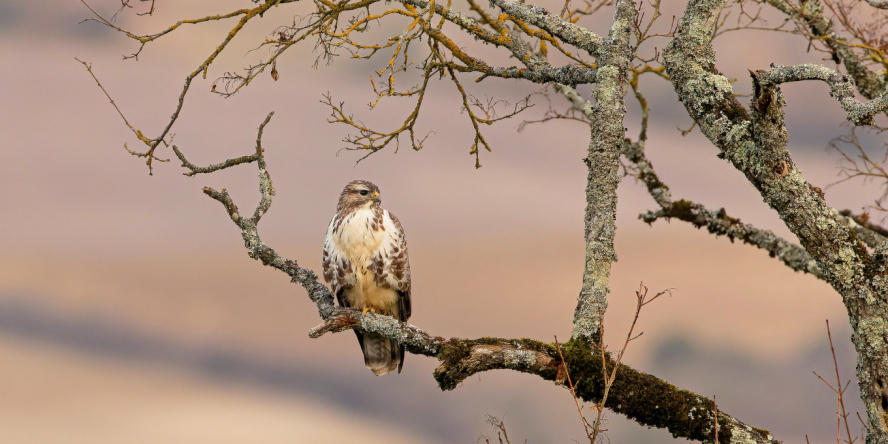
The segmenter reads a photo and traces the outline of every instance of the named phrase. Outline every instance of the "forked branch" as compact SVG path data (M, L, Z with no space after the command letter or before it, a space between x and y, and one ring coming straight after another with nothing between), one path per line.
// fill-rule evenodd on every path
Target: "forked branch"
M474 374L490 370L505 369L537 375L543 379L563 383L558 377L565 363L575 377L576 395L584 400L601 402L606 387L601 376L605 368L611 369L616 379L609 391L607 407L646 426L667 428L673 435L704 441L712 427L712 416L705 414L711 402L707 398L679 389L665 381L613 361L609 354L590 354L592 346L583 340L573 340L563 344L561 355L555 345L528 339L481 338L477 339L445 338L432 335L415 326L398 321L391 317L337 307L328 288L319 282L315 273L300 266L297 261L283 257L260 240L257 227L261 217L270 207L274 191L270 176L267 172L261 140L262 132L270 118L270 113L261 126L254 155L259 168L260 200L251 218L243 217L227 191L204 188L204 193L221 203L231 219L239 228L249 256L290 276L292 282L302 286L318 309L322 323L309 331L310 337L319 337L328 332L339 332L354 328L377 333L405 344L410 353L437 358L440 362L433 375L443 390L452 390ZM756 443L778 443L767 431L753 428L725 414L721 426L729 438L732 432L742 433ZM218 170L252 162L241 162L218 168ZM646 393L643 397L635 393Z
M774 86L784 83L808 80L819 80L828 84L830 88L830 93L841 105L849 120L856 125L874 125L873 116L888 109L888 94L884 93L866 103L862 103L856 100L852 83L846 76L842 76L836 71L821 65L804 64L795 66L772 65L772 69L755 71L754 76L757 81L766 86Z

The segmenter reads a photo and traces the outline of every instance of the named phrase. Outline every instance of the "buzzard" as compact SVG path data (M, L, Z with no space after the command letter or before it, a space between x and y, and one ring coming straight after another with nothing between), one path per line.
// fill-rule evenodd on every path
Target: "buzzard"
M323 260L324 277L336 296L340 306L392 316L403 322L411 316L411 280L405 235L399 220L392 214L380 206L379 191L377 186L365 180L355 180L346 185L339 198L336 214L329 225L324 243ZM405 351L404 346L377 333L355 331L363 353L365 364L376 376L402 370Z

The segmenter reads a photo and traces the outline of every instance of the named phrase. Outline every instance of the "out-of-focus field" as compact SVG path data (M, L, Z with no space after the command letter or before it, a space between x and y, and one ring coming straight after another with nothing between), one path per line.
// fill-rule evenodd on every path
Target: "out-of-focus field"
M579 441L584 435L569 393L541 379L509 372L484 373L443 394L432 379L434 360L408 355L403 374L377 378L365 369L351 332L310 341L306 332L319 322L315 306L285 276L246 257L239 234L219 204L201 194L201 187L227 188L245 213L258 197L253 165L187 179L175 162L156 164L154 174L122 148L138 143L74 56L87 60L132 123L152 135L166 123L184 79L228 30L219 25L185 27L147 46L138 61L120 61L137 46L93 23L75 24L90 14L79 2L52 6L0 0L0 160L0 443L277 443L403 442L470 443L491 432L485 415L503 416L513 442L554 443ZM424 131L434 131L422 152L386 150L355 166L356 153L339 151L347 128L326 124L329 111L317 101L328 90L362 118L391 127L407 106L386 104L368 113L370 63L342 60L314 71L312 51L300 47L279 63L280 82L264 76L227 101L209 94L211 80L196 81L175 131L177 144L195 164L208 164L251 152L257 126L271 109L276 111L263 140L278 196L259 229L265 243L319 272L323 236L342 186L357 177L379 184L384 206L399 216L407 231L413 275L414 323L435 335L529 337L547 341L568 338L583 265L582 224L587 130L575 123L534 124L518 134L518 120L485 129L494 151L483 154L480 171L467 153L472 138L455 92L440 84L430 88ZM831 375L832 367L823 321L830 318L844 379L853 379L854 357L844 306L833 290L810 276L794 273L763 252L676 222L645 225L636 216L655 205L641 185L628 176L620 186L617 247L607 319L609 343L618 348L629 325L639 280L655 291L675 287L674 295L646 308L638 326L645 334L631 345L626 361L686 389L718 397L720 408L790 443L834 438L835 398L810 372ZM689 198L794 239L740 174L722 160L698 132L684 138L673 128L691 123L667 84L652 78L643 82L654 109L647 151L676 198ZM824 151L827 141L843 132L841 111L822 85L790 85L785 88L794 159L812 183L824 187L835 179L835 154ZM734 89L749 92L747 69L820 60L791 37L749 32L747 39L725 38L717 44L723 72L740 79ZM137 20L130 11L118 23L146 33L180 19L244 6L242 1L168 3L159 2L156 16ZM245 31L211 68L208 80L243 66L253 42L300 11L267 16ZM608 434L614 442L672 442L667 432L643 428L609 413ZM826 189L828 203L857 210L879 194L879 184L849 184ZM486 80L477 91L513 101L538 90L534 85ZM853 384L847 397L849 410L861 410ZM117 1L95 3L97 10L114 13ZM637 128L637 109L631 103L627 127Z
M164 367L76 351L41 342L2 335L0 339L3 355L0 377L6 382L0 385L0 435L5 443L68 443L73 444L126 443L242 443L247 442L280 443L304 442L319 443L365 442L406 443L421 442L422 438L390 427L388 423L351 417L345 425L338 410L324 403L312 403L294 396L283 396L269 390L260 390L245 384L234 384Z

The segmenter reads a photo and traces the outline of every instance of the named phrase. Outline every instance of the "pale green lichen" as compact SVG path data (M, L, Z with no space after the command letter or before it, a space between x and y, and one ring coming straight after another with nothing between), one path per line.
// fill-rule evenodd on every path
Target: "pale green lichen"
M747 170L753 154L755 153L756 149L754 142L748 139L739 143L735 143L732 148L726 152L726 157L738 170L743 171Z
M537 361L537 352L526 350L507 350L503 352L504 358L504 364L510 368L531 368Z
M857 267L857 256L853 249L849 247L839 248L834 261L833 274L837 281L846 287L854 286L854 279L856 275ZM835 222L831 221L833 223L829 226L835 225Z
M744 121L738 124L730 126L728 131L726 134L726 142L734 144L743 141L751 146L754 146L753 142L749 141L751 134L749 129L750 121Z
M815 225L818 229L822 231L831 230L837 223L831 218L829 218L824 216L820 216L815 219Z
M724 76L710 73L701 73L700 77L689 80L684 86L693 100L689 105L697 111L702 113L708 106L719 104L724 100L726 95L732 94L732 88L730 83Z
M888 373L888 316L885 299L888 289L888 282L885 278L888 246L870 256L853 229L836 217L823 200L821 191L809 184L792 162L786 147L787 137L777 83L816 78L830 84L832 92L855 124L866 123L865 118L885 106L888 99L879 98L861 106L854 98L850 83L825 67L807 66L770 70L779 74L764 93L773 94L770 101L757 102L749 124L747 111L739 105L724 77L717 73L711 41L714 28L727 0L690 0L679 26L676 38L669 43L664 51L666 69L681 100L702 131L758 189L766 202L775 209L817 262L808 261L811 267L824 266L822 277L841 293L849 310L858 354L858 378L872 428L866 442L887 444L885 406L888 401L872 386ZM833 35L828 22L822 19L819 1L804 2L805 14L818 15L818 23L810 23L825 35ZM834 49L855 79L864 78L868 70L855 71L847 65L849 59L859 60L846 48L840 46ZM735 429L730 443L753 442L759 430Z
M756 443L754 437L751 432L752 432L752 428L747 426L748 427L734 427L731 434L730 444L747 444Z
M888 324L886 324L886 320L878 317L868 317L859 321L857 330L859 334L865 336L868 346L867 353L871 359L885 359L886 341L886 334L888 334Z
M617 201L616 191L621 177L619 173L619 157L625 134L623 123L627 85L625 77L628 66L629 42L629 22L634 19L635 9L627 2L618 2L618 15L623 15L624 24L615 23L611 28L610 43L601 48L596 80L597 86L594 92L595 104L592 110L596 117L591 124L591 135L586 162L588 169L584 226L586 249L582 286L575 311L571 338L590 338L599 331L600 318L606 311L611 263L617 260L614 248L615 220Z

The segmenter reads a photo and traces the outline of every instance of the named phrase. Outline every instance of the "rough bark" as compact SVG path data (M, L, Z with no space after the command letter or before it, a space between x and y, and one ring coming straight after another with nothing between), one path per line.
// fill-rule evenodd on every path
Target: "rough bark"
M606 40L599 46L597 86L594 92L595 103L592 107L591 139L585 161L588 168L584 230L586 250L582 286L574 316L572 338L590 338L599 332L600 319L606 311L611 263L616 260L616 253L613 246L616 226L617 187L620 180L619 171L619 156L625 133L623 122L625 114L625 97L628 87L627 78L628 66L632 57L630 45L630 26L637 14L633 0L622 0L618 1L612 27Z
M691 223L698 228L706 227L709 232L717 236L726 235L732 242L739 238L742 242L768 251L769 255L776 258L795 271L810 273L819 278L823 278L820 268L807 251L776 235L771 230L763 230L742 222L737 218L729 216L723 208L717 211L711 210L700 204L682 199L674 202L669 188L659 177L644 151L646 140L642 139L634 143L626 137L622 147L622 155L638 169L637 177L644 183L649 193L661 209L656 211L648 211L638 217L649 224L659 219L677 219ZM583 98L572 87L556 84L556 90L567 98L575 109L580 110L591 122L593 118L591 103ZM859 232L866 230L868 238L879 234L855 224L853 220L847 219L847 223L854 224L853 228Z
M614 42L604 42L601 37L587 29L565 20L558 16L550 13L545 9L539 6L526 4L522 1L514 0L491 0L491 4L497 6L505 13L528 24L538 27L557 37L564 42L585 50L592 55L597 57L602 56L606 59L610 50L602 47ZM627 28L620 32L625 32L628 39L628 22ZM616 15L621 15L620 9L618 6ZM628 13L624 10L623 14Z
M726 236L733 242L736 238L745 243L768 251L769 255L776 258L795 271L809 273L822 279L823 275L818 264L808 252L778 236L769 230L762 230L728 215L723 208L717 211L711 210L699 204L685 200L679 200L657 211L650 211L639 216L647 223L651 223L660 218L674 218L688 222L699 228L704 227L712 234Z
M771 5L791 18L801 19L807 26L811 34L810 39L820 39L833 52L835 61L842 64L848 73L855 81L857 88L864 97L872 99L883 93L886 87L886 77L877 76L875 72L869 70L847 45L845 39L837 34L833 28L832 22L823 15L823 7L819 0L809 0L801 3L800 7L793 6L785 0L765 0Z
M639 177L661 209L642 216L648 222L661 218L676 218L764 249L795 270L809 272L830 283L842 296L849 313L858 355L858 378L871 429L866 442L888 444L886 429L888 402L888 243L880 232L824 204L821 190L807 183L788 152L780 83L816 79L826 82L854 124L872 123L872 116L888 108L884 78L874 75L842 42L823 15L819 0L809 0L798 10L784 0L765 0L787 14L804 21L816 38L821 36L870 102L860 104L854 97L853 84L837 72L821 66L776 67L752 73L755 90L751 110L742 107L733 94L730 82L716 70L711 35L727 0L691 0L673 41L664 53L668 74L680 98L705 135L719 148L720 154L744 174L800 240L804 250L770 233L695 203L674 199L644 155L645 136L633 143L626 138L623 124L629 67L634 57L630 30L638 26L635 0L618 0L611 29L605 38L543 9L517 0L490 0L505 13L494 21L488 17L477 20L430 0L399 0L421 24L425 36L449 49L459 71L502 77L563 84L555 87L590 119L591 139L585 161L588 167L584 229L586 256L571 341L565 344L563 362L552 345L529 339L481 338L477 339L441 338L387 316L365 315L335 306L331 292L308 270L263 244L256 225L271 206L274 191L261 148L261 134L271 115L261 124L255 153L202 168L190 163L174 145L173 150L191 176L257 161L261 199L251 217L243 217L227 192L204 188L204 192L221 203L240 230L249 256L288 274L293 282L304 286L324 322L310 331L311 336L357 328L402 342L411 353L434 357L441 362L434 375L443 390L453 389L474 373L495 369L507 369L534 374L562 385L567 368L576 382L576 394L585 400L600 401L604 387L602 364L615 365L609 356L590 352L607 305L609 272L613 261L619 161L621 152L640 169ZM675 435L707 442L714 432L713 405L704 397L678 389L664 381L621 364L606 406L646 426L665 427ZM187 77L176 111L159 137L151 140L129 126L150 151L134 154L156 160L153 154L178 117L191 80L208 67L247 21L274 6L296 0L277 0L253 8L187 22L192 23L239 17L239 22L206 61ZM525 67L495 68L462 52L430 19L437 16L481 41L508 49ZM527 37L573 45L595 56L595 66L562 51L580 64L553 68L539 49L522 40L519 28ZM719 440L723 442L775 442L767 431L753 428L719 411ZM323 2L329 20L337 20L340 14L375 2L357 4ZM175 30L183 21L156 35L136 37L97 15L97 20L144 44ZM595 82L594 105L584 100L569 85ZM288 47L305 36L265 42ZM454 67L440 60L454 78ZM866 0L878 8L884 0ZM876 249L871 256L863 243Z
M837 219L837 212L826 204L820 191L805 180L786 148L788 135L783 118L783 100L778 86L762 73L753 73L754 95L750 112L741 106L732 92L730 81L716 70L714 50L711 45L712 29L727 0L691 0L680 22L677 35L664 52L667 71L681 100L702 131L730 162L758 189L766 203L773 208L819 265L825 278L842 297L848 311L853 331L852 339L858 354L857 376L868 419L867 443L888 443L888 415L888 312L885 249L880 247L871 257L853 230Z
M867 3L872 6L879 9L888 9L888 0L866 0Z
M888 239L888 230L865 219L860 216L854 215L851 211L846 209L839 212L839 219L855 231L860 239L870 247L876 248Z
M289 275L292 281L306 289L323 322L309 331L309 336L315 338L329 332L339 332L355 328L376 333L404 344L410 353L432 357L441 362L434 372L434 376L442 390L453 390L472 375L489 370L506 369L535 375L564 387L566 369L574 377L577 396L587 401L600 402L604 389L601 354L593 355L591 344L584 338L572 340L562 345L563 362L555 345L529 339L510 339L486 337L477 339L445 338L431 335L419 328L391 317L337 307L328 288L318 282L316 275L310 270L300 267L295 260L287 259L263 243L258 234L258 223L270 207L275 193L272 180L267 170L261 140L262 132L272 116L272 112L261 125L254 154L218 164L231 166L254 162L258 163L260 200L251 218L243 216L227 192L204 188L205 193L222 204L231 219L240 229L248 256ZM606 407L645 426L666 428L673 436L708 441L714 432L713 406L708 398L678 388L658 378L621 364L618 369L616 381L610 390ZM767 430L755 428L721 411L718 416L719 439L723 442L778 443ZM194 173L214 167L199 167L190 162L179 152L183 167ZM610 355L606 354L608 368L613 368L614 362Z
M453 390L472 375L489 370L505 369L532 374L565 387L565 363L579 398L591 402L601 402L605 387L601 354L590 354L591 345L584 339L574 339L562 345L563 362L554 344L544 343L530 339L510 339L487 337L477 339L445 338L430 335L417 327L398 321L391 317L373 314L362 315L356 310L337 309L335 314L309 332L311 337L319 337L328 332L338 332L354 328L377 333L405 344L409 352L438 359L442 363L434 370L434 376L442 390ZM714 442L714 406L711 399L676 387L661 379L620 363L615 381L611 387L605 407L625 416L644 426L667 429L673 436L708 442ZM768 431L747 424L720 410L718 416L719 441L725 443L780 443ZM607 354L607 367L612 369L615 361Z
M553 67L543 58L536 54L531 47L512 34L507 27L502 27L499 34L486 30L481 24L464 14L436 3L434 3L437 14L483 41L495 45L507 48L526 68L489 68L483 60L473 59L473 63L484 64L483 72L489 71L500 77L509 78L520 78L539 83L557 82L574 85L594 82L596 77L596 69L591 67L570 65L559 67ZM570 35L568 31L554 25L555 24L569 25L576 28L583 29L575 25L565 22L556 16L550 16L545 9L515 3L514 5L508 0L496 0L510 10L548 18L545 23L553 23L553 31L560 31L559 38L561 34ZM581 42L587 48L593 48L598 38L594 33L586 31ZM425 0L402 0L402 2L426 10L432 2ZM425 31L432 36L444 35L441 30L429 27Z
M872 117L888 108L888 96L883 92L866 103L859 103L854 96L853 83L845 76L841 75L836 71L820 65L805 64L796 66L772 66L772 69L755 71L753 75L756 83L770 91L774 86L784 83L808 80L820 80L830 85L830 95L839 101L849 120L856 125L869 124L874 124ZM768 99L769 95L759 95L764 100Z

